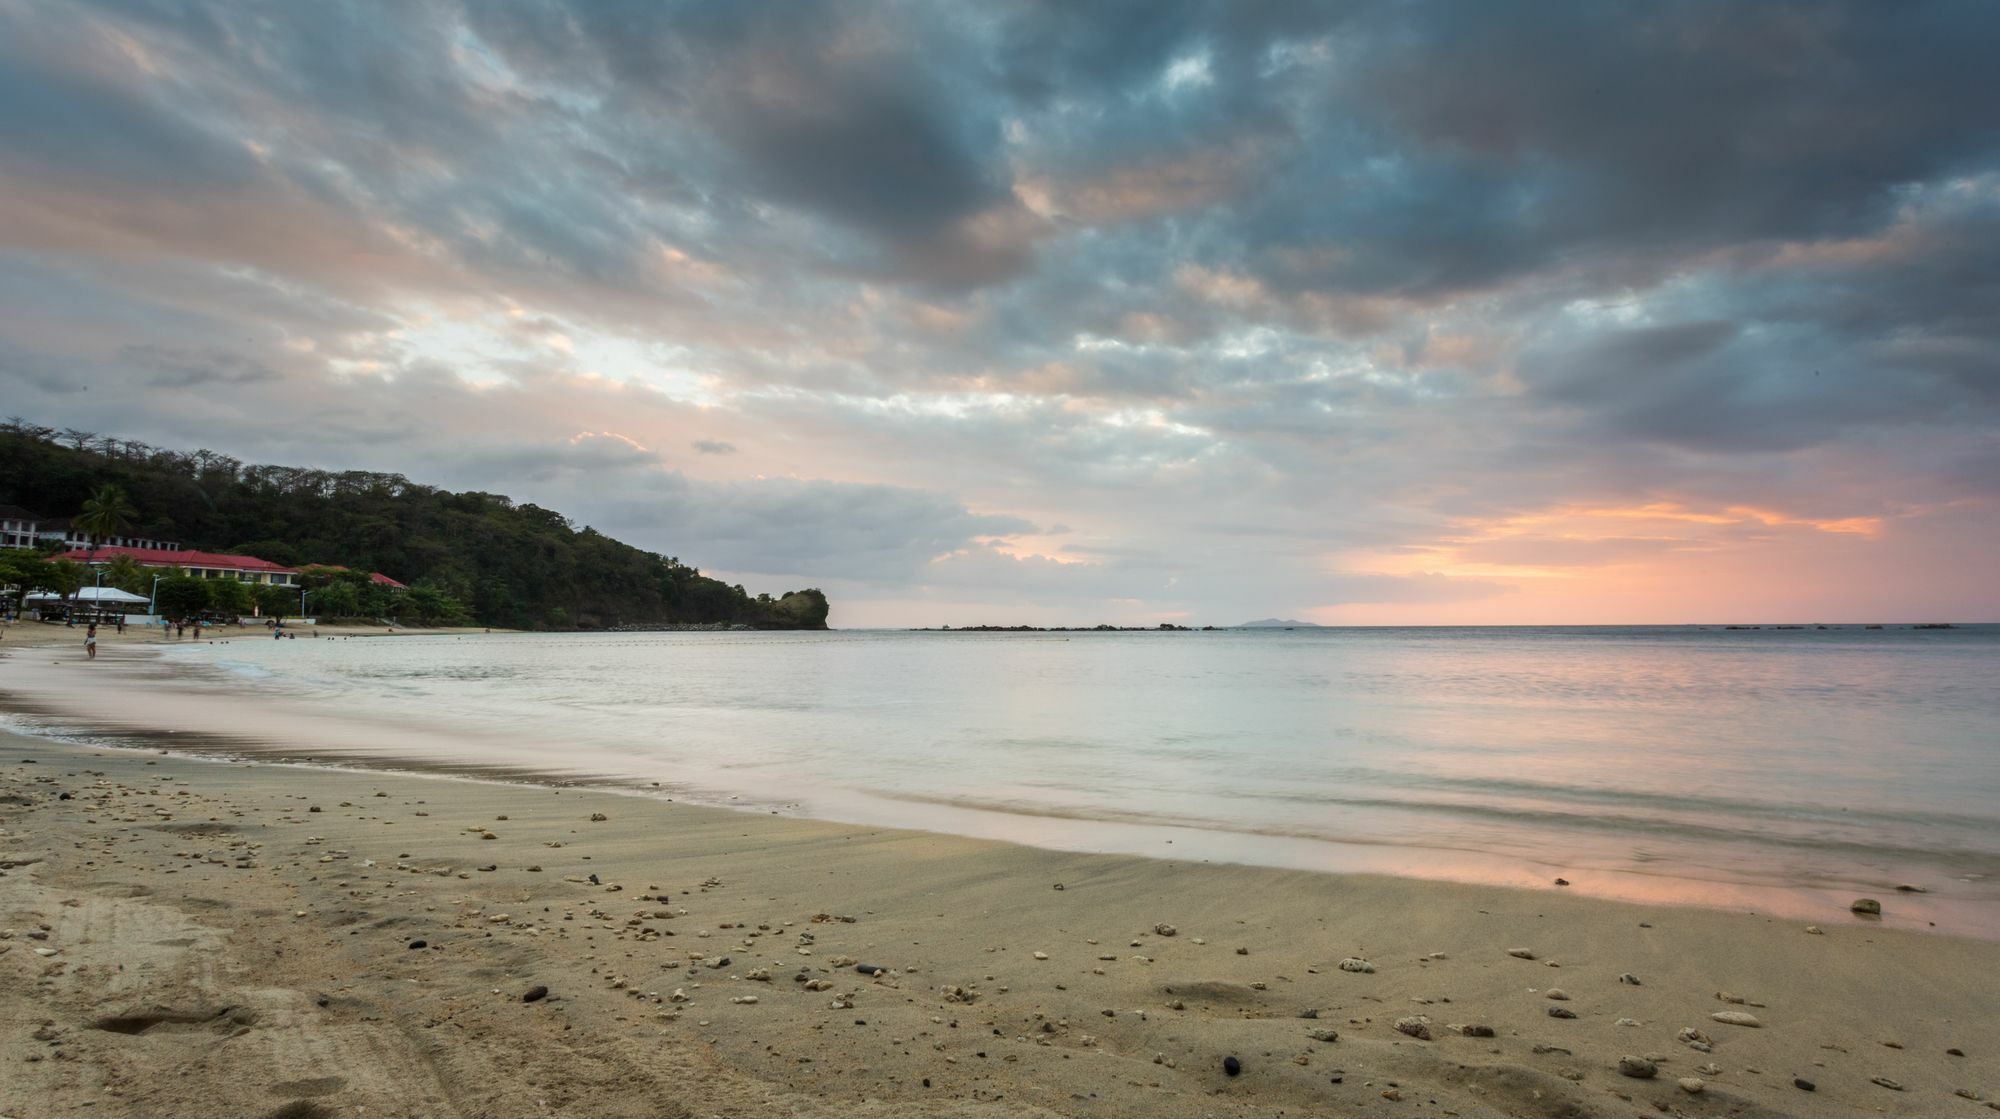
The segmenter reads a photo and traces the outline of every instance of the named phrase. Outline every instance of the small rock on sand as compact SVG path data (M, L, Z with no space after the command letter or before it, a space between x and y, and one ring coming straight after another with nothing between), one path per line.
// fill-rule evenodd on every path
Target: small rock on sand
M1640 979L1635 975L1631 973L1622 973L1618 978L1618 982L1625 985L1638 986L1642 985Z
M409 942L407 946L408 950L415 950L427 948L428 944L426 940L422 939L417 939Z
M1816 1091L1816 1086L1813 1082L1802 1077L1795 1077L1792 1082L1794 1087L1800 1090L1810 1092Z
M1877 1076L1871 1078L1871 1083L1893 1091L1903 1091L1904 1087L1898 1082L1890 1078Z
M1753 1028L1760 1028L1762 1024L1754 1015L1740 1011L1719 1011L1710 1015L1711 1019L1720 1023Z
M523 1003L531 1003L543 1000L549 995L549 989L543 985L536 985L527 990L522 997Z
M1575 1019L1579 1016L1573 1011L1558 1005L1547 1006L1548 1017L1562 1019Z
M1677 1084L1684 1092L1691 1094L1699 1094L1705 1090L1705 1082L1698 1077L1684 1077L1678 1079Z
M1494 1029L1490 1026L1474 1024L1460 1026L1459 1031L1463 1036L1485 1038L1491 1038L1496 1036Z
M1177 935L1177 928L1171 924L1163 923L1159 923L1154 926L1154 932L1158 935L1164 937L1172 937Z
M1536 953L1530 949L1522 948L1507 949L1507 954L1512 957L1525 960L1533 960L1537 958Z
M1423 1016L1413 1016L1399 1019L1394 1024L1394 1028L1399 1032L1414 1038L1427 1041L1432 1040L1429 1019Z
M1617 1070L1624 1076L1641 1079L1651 1079L1657 1075L1657 1066L1654 1062L1643 1057L1629 1055L1620 1057Z
M1240 1059L1230 1055L1223 1060L1223 1069L1226 1075L1232 1077L1238 1076L1242 1070Z
M1350 957L1340 961L1338 965L1340 970L1353 973L1372 973L1376 970L1373 964L1365 959Z
M1308 1035L1312 1040L1325 1043L1338 1042L1338 1035L1335 1030L1323 1028L1309 1030Z
M1882 912L1882 906L1878 899L1867 898L1860 898L1850 903L1850 910L1856 914L1880 916Z
M1564 991L1558 988L1551 988L1546 992L1545 997L1551 1000L1560 1001L1567 1001L1571 998Z

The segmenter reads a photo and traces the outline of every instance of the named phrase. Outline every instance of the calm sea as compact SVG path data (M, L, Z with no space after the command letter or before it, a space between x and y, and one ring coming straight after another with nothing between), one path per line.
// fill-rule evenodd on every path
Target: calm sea
M606 780L657 795L862 823L904 825L1070 848L1545 886L1559 875L1595 895L1722 906L1839 920L1854 895L1888 896L1892 920L2000 936L2000 625L1945 630L1617 628L1342 629L1144 633L1001 634L880 632L545 635L235 642L173 649L158 658L10 667L15 728L78 735L91 726L153 727L267 743L290 754L497 767Z

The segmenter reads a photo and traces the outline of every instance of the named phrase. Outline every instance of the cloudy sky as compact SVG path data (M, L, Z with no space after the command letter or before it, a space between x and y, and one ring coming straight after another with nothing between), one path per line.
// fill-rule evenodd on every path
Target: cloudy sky
M0 0L0 413L262 461L398 471L434 484L509 493L761 590L825 586L840 626L999 622L1231 623L1272 613L1338 624L2000 618L2000 7L1987 3L1314 4L1269 2L683 3L588 0L273 4Z

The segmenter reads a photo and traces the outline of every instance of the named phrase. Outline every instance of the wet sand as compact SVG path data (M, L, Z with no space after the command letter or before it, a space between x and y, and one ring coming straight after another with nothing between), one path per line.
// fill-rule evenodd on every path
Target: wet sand
M596 791L182 757L0 738L0 1116L163 1116L1146 1115L1770 1116L1978 1114L1999 1085L2000 944L1886 927L1835 910L1818 923L1615 903L1563 893L1051 851L971 839L762 816ZM1718 1022L1716 1013L1754 1015L1756 1027Z

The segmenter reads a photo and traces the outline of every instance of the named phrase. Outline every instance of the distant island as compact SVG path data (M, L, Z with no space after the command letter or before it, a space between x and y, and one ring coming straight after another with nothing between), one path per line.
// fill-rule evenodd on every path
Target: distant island
M68 572L122 552L123 562L184 575L220 576L178 559L200 557L203 568L255 570L261 583L282 584L292 603L348 580L360 584L357 601L416 607L421 624L469 624L532 630L716 628L825 629L830 605L818 588L754 596L678 559L632 547L548 509L483 492L456 493L416 483L399 474L251 464L206 450L178 451L72 429L63 431L10 418L0 426L0 507L11 506L8 525L48 521L61 531L9 533L0 557L22 556ZM115 532L70 532L71 520L107 490L116 496ZM267 613L283 606L269 587ZM126 572L142 592L152 582ZM325 599L348 595L336 588Z
M1243 623L1233 628L1323 628L1314 623L1288 619L1267 618Z

